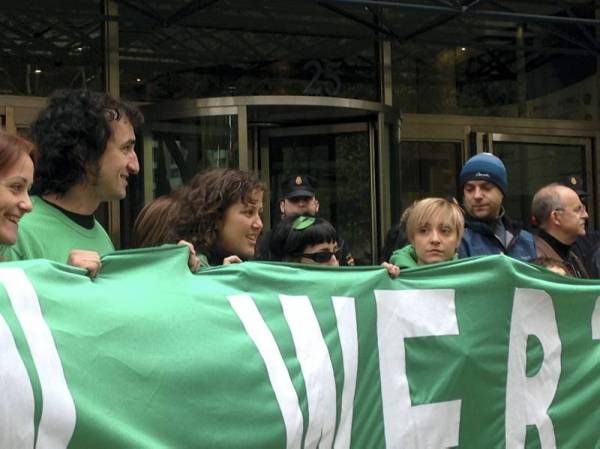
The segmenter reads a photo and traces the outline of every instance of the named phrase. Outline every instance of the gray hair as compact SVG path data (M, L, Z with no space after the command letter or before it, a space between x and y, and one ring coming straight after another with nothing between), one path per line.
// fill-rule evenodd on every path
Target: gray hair
M540 228L544 229L548 221L550 215L553 210L558 209L562 207L562 203L559 189L564 186L558 183L553 183L539 189L534 196L532 202L532 215L536 223Z

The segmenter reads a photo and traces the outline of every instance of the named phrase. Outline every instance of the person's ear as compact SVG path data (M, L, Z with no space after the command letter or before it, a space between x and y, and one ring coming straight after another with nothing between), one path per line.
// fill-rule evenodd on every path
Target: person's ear
M551 211L550 215L550 219L555 225L560 226L561 222L560 218L560 214L558 210L555 209Z
M282 216L285 216L285 198L284 200L280 200L279 204L280 212Z
M320 205L318 200L316 198L315 201L315 214L319 212L319 205Z

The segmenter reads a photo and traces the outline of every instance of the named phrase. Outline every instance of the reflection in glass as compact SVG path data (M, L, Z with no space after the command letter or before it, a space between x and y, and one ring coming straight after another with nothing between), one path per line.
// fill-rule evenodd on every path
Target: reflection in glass
M238 166L237 116L233 115L198 117L155 122L147 125L151 131L153 142L153 158L155 197L167 193L188 181L198 172L209 168Z

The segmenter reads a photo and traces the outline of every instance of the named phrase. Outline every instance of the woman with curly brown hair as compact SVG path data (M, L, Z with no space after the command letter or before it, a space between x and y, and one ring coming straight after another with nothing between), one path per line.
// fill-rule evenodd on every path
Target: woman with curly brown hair
M254 174L231 168L221 168L204 171L195 176L187 187L178 195L172 223L175 238L192 243L201 260L201 264L217 265L231 263L253 258L256 251L256 243L263 227L261 216L263 209L263 195L266 187Z
M148 246L185 241L191 243L199 257L201 266L227 264L253 258L256 250L256 243L263 227L261 216L263 208L263 195L266 187L254 174L235 169L224 168L207 170L196 175L188 185L182 187L168 196L159 198L145 207L136 220L136 238L139 246ZM149 233L143 230L158 230Z

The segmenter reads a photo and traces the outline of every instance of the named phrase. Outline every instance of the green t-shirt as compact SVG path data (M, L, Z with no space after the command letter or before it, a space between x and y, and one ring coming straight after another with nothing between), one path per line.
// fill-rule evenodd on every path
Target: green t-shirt
M107 233L95 219L93 228L87 229L76 223L56 208L48 204L38 196L32 196L33 211L25 215L20 221L17 241L14 245L3 248L3 256L8 260L23 260L41 258L66 263L71 250L75 249L95 251L101 255L114 251L114 247Z

